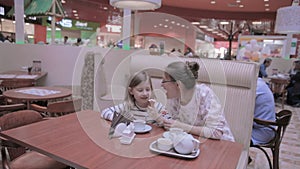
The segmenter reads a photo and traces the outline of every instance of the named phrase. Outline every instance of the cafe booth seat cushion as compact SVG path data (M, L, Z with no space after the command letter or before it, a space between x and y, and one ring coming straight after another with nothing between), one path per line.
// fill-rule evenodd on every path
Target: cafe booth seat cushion
M20 156L14 160L10 162L10 168L13 169L63 169L67 167L65 165L54 160L46 156L36 152L32 151L30 152L28 152L23 155Z

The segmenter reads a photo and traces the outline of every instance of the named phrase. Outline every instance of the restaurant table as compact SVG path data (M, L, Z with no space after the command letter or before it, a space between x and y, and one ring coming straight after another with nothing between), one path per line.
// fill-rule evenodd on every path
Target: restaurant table
M47 75L47 72L34 72L28 73L28 71L7 71L5 72L1 72L0 75L0 80L31 80L34 82L35 82L44 77Z
M277 95L281 97L282 97L281 102L282 105L281 108L284 109L285 100L287 91L286 88L290 82L290 77L288 76L280 76L282 77L275 76L271 76L267 78L271 79L269 81L269 82L272 93Z
M72 95L72 91L70 89L59 87L55 87L47 86L39 87L36 86L32 87L18 88L16 89L8 90L4 92L3 91L3 96L9 99L12 99L26 101L27 103L27 109L30 109L30 102L33 101L45 101L49 100L62 98L67 97Z
M242 145L238 143L222 140L200 139L200 153L198 157L194 159L187 159L161 155L150 151L149 146L152 142L163 136L164 129L156 126L152 126L152 130L148 133L142 134L137 134L131 145L127 145L121 144L118 138L108 139L108 133L111 123L101 118L99 112L88 110L78 112L56 118L1 132L1 136L23 146L48 156L58 161L79 169L85 168L94 169L115 169L119 168L130 169L160 169L158 168L167 169L182 168L197 169L236 169L237 164L242 150Z

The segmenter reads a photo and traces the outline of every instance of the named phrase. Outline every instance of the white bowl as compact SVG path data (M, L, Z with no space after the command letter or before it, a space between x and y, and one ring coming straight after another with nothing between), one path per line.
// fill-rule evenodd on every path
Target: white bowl
M157 141L157 145L158 149L162 150L163 151L169 151L173 146L173 144L171 140L167 138L159 138Z

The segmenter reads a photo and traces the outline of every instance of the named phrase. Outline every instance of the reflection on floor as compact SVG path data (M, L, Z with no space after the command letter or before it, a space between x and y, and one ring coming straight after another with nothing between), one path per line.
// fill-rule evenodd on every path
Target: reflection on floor
M280 151L280 159L279 163L281 169L293 169L300 168L300 145L299 141L300 137L300 108L296 108L286 105L285 105L284 109L292 110L293 114L291 122L287 128L285 135L281 144ZM251 157L253 161L248 165L247 169L269 169L268 163L266 158L263 153L259 150L255 148L250 148L250 157ZM281 105L277 102L276 105L277 112L281 110ZM271 154L271 150L268 150L268 153Z

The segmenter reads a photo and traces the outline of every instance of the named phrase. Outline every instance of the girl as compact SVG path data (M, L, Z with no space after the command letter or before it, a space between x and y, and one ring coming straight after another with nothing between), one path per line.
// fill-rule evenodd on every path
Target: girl
M126 94L124 103L111 107L107 108L102 111L101 116L103 118L111 121L113 118L114 112L121 113L125 112L129 112L133 117L133 119L140 119L144 120L148 123L159 122L157 123L162 123L161 117L167 118L169 117L165 110L164 111L164 106L160 103L154 100L155 96L152 92L153 90L151 80L149 75L146 72L142 71L134 75L129 82Z

